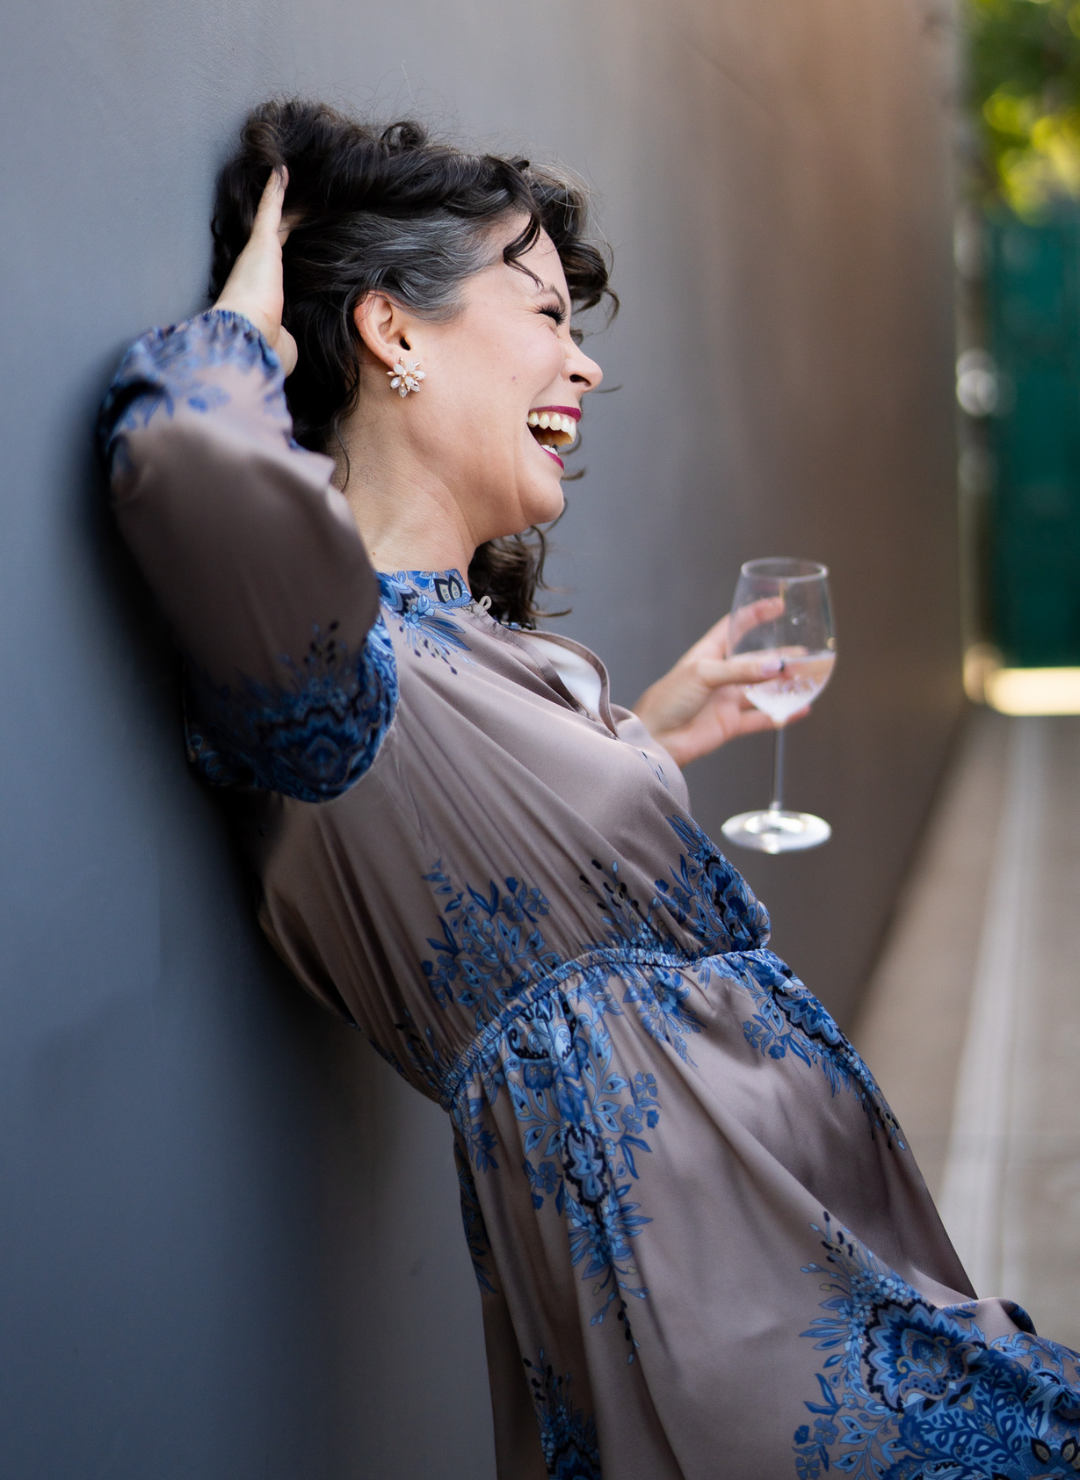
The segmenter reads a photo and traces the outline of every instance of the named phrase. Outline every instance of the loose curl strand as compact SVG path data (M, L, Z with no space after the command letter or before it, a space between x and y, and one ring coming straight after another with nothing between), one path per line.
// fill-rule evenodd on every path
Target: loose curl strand
M408 120L384 126L361 122L321 103L289 100L262 103L245 120L238 149L219 174L212 224L213 258L210 293L216 299L251 232L256 209L270 171L286 166L289 174L284 211L297 220L284 247L284 323L297 341L300 362L286 383L286 394L299 444L318 451L332 451L360 394L360 341L353 310L370 291L382 291L412 312L437 320L450 318L459 310L462 283L491 262L491 227L510 218L525 217L522 229L503 251L503 261L513 265L546 230L559 253L574 308L582 312L607 299L612 315L617 309L605 252L586 236L588 197L581 183L552 169L532 167L526 159L474 154L431 138L424 126ZM535 627L537 591L543 587L544 535L537 529L485 543L476 550L467 574L474 596L490 598L490 611L500 620Z

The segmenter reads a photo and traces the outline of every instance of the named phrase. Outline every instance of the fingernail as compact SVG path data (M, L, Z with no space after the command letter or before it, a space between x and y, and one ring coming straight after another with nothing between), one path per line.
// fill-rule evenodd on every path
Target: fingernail
M759 670L763 678L775 676L783 671L784 667L784 662L782 658L778 657L762 660Z

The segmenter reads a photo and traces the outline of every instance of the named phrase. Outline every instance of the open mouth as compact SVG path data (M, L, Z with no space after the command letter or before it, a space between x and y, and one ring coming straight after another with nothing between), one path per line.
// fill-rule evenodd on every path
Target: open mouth
M541 447L563 468L563 461L556 449L569 447L577 438L577 425L581 412L575 408L565 407L543 407L530 411L527 421L531 434Z

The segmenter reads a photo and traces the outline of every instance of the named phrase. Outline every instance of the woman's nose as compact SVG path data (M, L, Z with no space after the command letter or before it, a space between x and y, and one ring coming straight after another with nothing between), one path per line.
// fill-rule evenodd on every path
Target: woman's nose
M598 388L603 379L603 372L599 365L583 353L579 347L575 346L575 354L568 363L569 379L581 388L583 394Z

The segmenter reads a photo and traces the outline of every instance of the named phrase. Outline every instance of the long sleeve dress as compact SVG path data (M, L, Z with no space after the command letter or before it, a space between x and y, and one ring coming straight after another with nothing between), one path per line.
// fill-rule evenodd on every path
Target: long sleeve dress
M601 662L578 645L554 638L597 676L598 702L578 700L541 643L491 618L457 571L373 573L329 460L294 443L278 358L245 318L216 311L141 339L124 359L101 416L120 527L172 625L185 660L188 753L207 783L225 792L261 887L261 925L304 986L355 1025L411 1084L443 1106L453 1122L465 1232L483 1302L500 1480L813 1480L831 1470L867 1480L1074 1476L1080 1471L1080 1358L1036 1336L1023 1310L1007 1301L975 1298L891 1112L868 1070L821 1005L768 948L768 918L739 875L692 820L682 774L633 714L611 703Z

